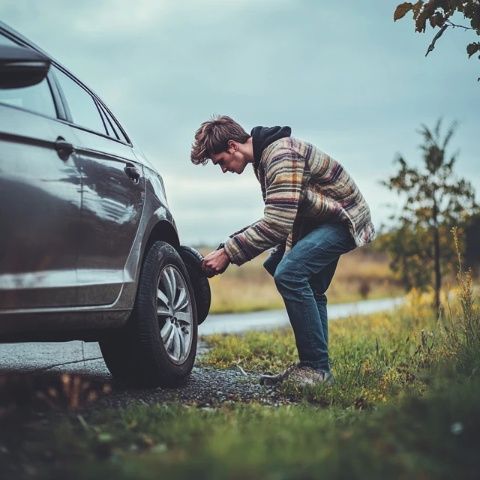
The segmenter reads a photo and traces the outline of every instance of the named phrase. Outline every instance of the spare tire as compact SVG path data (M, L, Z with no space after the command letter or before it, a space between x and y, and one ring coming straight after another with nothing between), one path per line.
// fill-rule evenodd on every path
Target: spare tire
M193 287L197 310L198 326L207 318L211 304L211 292L208 279L201 267L203 256L196 250L190 247L181 245L177 250L186 266Z

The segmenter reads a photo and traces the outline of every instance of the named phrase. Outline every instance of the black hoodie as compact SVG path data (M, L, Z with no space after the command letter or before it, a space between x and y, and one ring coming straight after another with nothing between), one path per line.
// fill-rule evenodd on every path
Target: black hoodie
M251 134L253 140L254 166L255 170L257 170L259 165L262 153L264 149L277 140L286 137L290 137L291 133L291 128L287 126L283 127L278 126L272 127L267 127L257 126L252 129Z

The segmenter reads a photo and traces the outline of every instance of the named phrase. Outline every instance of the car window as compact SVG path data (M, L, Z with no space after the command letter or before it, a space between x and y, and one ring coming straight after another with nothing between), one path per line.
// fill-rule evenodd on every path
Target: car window
M103 118L107 130L107 134L111 137L118 140L120 138L117 132L106 111L103 106L103 105L96 103L99 108Z
M9 46L19 46L18 44L9 38L4 35L0 33L0 45Z
M71 114L73 118L73 122L77 125L102 134L106 134L106 130L99 112L95 103L91 95L81 86L75 81L54 66L56 76L66 99Z
M47 79L45 79L38 84L31 86L13 89L0 89L0 103L5 105L17 107L45 115L51 117L56 117L56 110L52 95ZM0 33L0 45L19 46L19 45L7 37Z
M56 111L55 106L49 85L47 79L44 79L43 81L33 86L13 89L0 89L0 103L11 106L17 107L45 115L51 117L56 117Z
M129 143L129 140L124 136L123 132L119 126L118 122L105 108L101 108L107 118L109 123L114 131L118 139L127 143Z
M130 143L130 141L125 135L118 122L114 118L112 121L114 124L119 135L121 140L127 143ZM108 118L112 118L114 117L110 117ZM108 115L108 112L107 113Z

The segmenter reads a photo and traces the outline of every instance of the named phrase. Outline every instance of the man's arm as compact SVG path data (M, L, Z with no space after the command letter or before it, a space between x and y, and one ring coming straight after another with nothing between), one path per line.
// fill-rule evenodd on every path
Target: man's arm
M230 260L224 248L219 248L204 257L202 264L202 268L208 277L223 273L227 268L230 263Z
M211 277L224 272L228 267L230 263L230 259L224 248L225 243L221 243L215 250L204 257L202 264L202 268L207 276ZM229 236L231 238L243 232L252 226L249 225Z
M268 163L266 173L266 181L267 185L265 202L264 217L240 233L226 241L224 248L231 262L240 265L253 258L269 248L284 242L291 231L296 217L301 196L303 175L305 166L305 159L286 147L282 152L278 152Z

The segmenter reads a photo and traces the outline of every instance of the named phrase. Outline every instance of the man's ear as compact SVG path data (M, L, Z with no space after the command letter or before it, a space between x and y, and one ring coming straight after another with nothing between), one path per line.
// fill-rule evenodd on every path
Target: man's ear
M233 140L228 140L227 144L228 148L229 149L233 149L235 151L239 150L238 149L238 143Z

